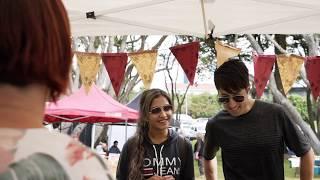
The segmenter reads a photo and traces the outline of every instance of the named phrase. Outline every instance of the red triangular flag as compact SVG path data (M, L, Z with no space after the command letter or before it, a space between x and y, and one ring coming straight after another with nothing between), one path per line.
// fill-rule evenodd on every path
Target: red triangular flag
M273 68L274 62L275 64L276 56L274 55L254 55L254 79L257 95L257 96L259 99L262 95L264 91L266 85L268 81Z
M101 54L103 62L108 73L113 87L116 95L118 96L122 82L124 78L125 71L128 58L127 53L103 53Z
M320 56L315 56L317 57L307 57L305 63L305 67L307 75L307 79L309 80L311 88L312 93L314 100L317 100L317 98L320 94Z
M180 64L186 75L191 85L193 85L195 76L196 68L198 61L198 56L200 47L200 43L198 42L193 42L185 44L175 46L169 48Z

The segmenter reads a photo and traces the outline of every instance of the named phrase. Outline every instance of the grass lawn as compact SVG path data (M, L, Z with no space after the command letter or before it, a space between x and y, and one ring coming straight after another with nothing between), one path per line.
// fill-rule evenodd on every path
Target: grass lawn
M295 176L295 169L289 167L289 161L285 159L284 169L285 173L285 180L300 180L299 175ZM222 167L222 162L220 150L217 155L218 165L218 179L220 180L224 180L223 172ZM205 180L205 177L200 177L199 175L199 171L197 161L194 161L194 167L196 180ZM312 179L319 180L320 180L320 176L317 176ZM192 141L193 146L195 143L195 141Z

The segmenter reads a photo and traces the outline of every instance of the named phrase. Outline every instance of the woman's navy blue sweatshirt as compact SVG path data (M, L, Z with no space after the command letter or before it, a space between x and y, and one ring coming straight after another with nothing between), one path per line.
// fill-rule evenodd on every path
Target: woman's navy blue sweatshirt
M146 134L145 136L143 144L145 151L142 173L145 179L147 179L154 175L162 176L171 175L177 180L194 180L193 153L191 144L189 140L180 136L173 130L169 130L169 135L168 139L164 142L160 144L153 144ZM122 150L118 164L116 176L117 180L127 180L129 172L129 166L132 154L131 150L138 147L130 147L130 144L132 144L133 138L130 138L125 144Z

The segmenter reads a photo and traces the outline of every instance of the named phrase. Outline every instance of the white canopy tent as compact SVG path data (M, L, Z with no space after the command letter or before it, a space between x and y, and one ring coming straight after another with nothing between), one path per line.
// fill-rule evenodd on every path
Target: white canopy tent
M218 36L228 34L256 33L269 34L298 34L315 33L320 32L320 0L220 0L89 0L63 0L70 17L73 36L122 35L164 35L175 34L192 35L202 37L215 26L213 35Z

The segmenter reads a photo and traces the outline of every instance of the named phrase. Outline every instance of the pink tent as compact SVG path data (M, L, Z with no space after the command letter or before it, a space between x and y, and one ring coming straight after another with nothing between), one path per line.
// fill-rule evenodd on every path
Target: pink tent
M138 118L138 111L125 106L115 100L97 87L98 86L93 85L87 95L83 87L76 92L69 96L63 98L56 103L57 104L51 103L47 104L45 115L45 121L50 123L59 121L80 122L90 122L88 123L105 122L117 123L120 122L135 122Z

